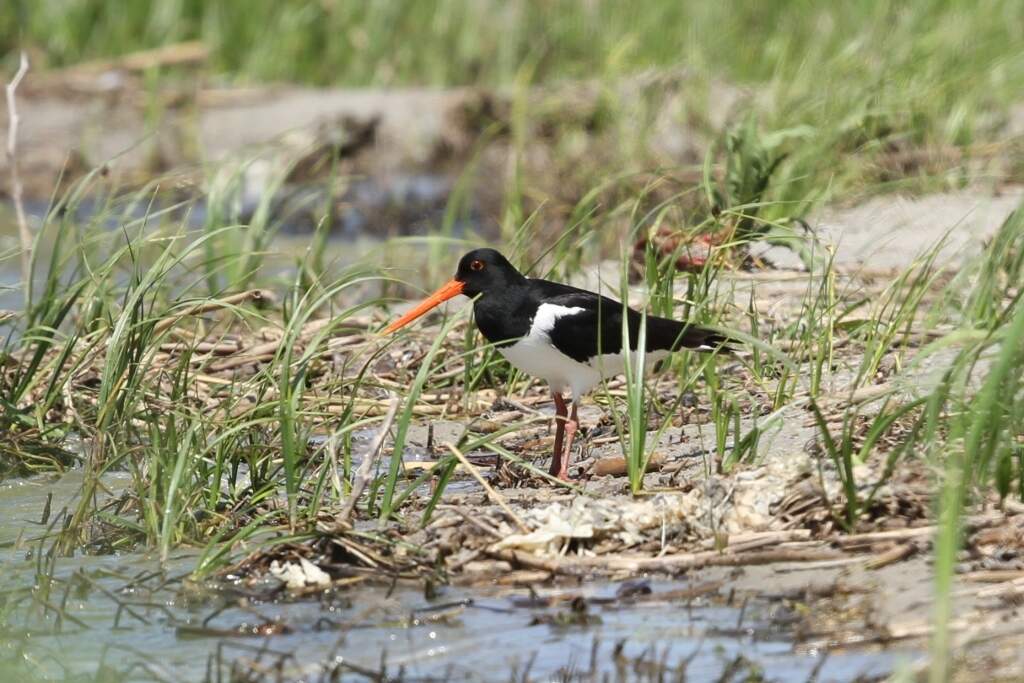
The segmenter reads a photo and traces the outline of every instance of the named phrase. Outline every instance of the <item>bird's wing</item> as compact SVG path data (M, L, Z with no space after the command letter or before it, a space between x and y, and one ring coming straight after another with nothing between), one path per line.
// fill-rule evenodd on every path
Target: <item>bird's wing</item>
M551 320L545 320L546 331L552 342L560 351L579 362L586 362L598 355L618 353L621 349L623 304L619 302L592 292L562 284L543 280L531 280L538 305L538 315L549 315Z
M631 308L624 308L622 303L598 294L559 283L533 279L536 289L544 303L569 309L582 309L571 312L562 311L555 320L549 334L553 342L564 352L577 361L585 362L600 354L616 354L622 351L622 317L624 309L627 316L630 348L634 350L638 347L641 313ZM650 315L646 317L646 351L665 350L673 351L687 348L705 351L720 350L729 351L728 338L714 331L685 322Z

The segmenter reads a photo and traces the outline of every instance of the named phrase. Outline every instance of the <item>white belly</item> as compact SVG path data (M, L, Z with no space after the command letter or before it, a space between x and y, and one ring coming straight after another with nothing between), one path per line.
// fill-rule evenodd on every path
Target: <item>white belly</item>
M515 367L530 375L546 380L554 392L560 393L571 391L574 397L578 397L593 388L601 379L601 374L595 367L575 361L557 350L548 339L528 336L505 348L499 348L499 352Z

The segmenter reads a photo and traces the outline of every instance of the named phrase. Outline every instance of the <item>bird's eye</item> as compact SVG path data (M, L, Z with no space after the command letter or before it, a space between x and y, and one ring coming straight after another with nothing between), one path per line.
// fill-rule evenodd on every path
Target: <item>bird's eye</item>
M479 260L473 260L470 264L470 269L474 271L479 271L483 269L485 265L483 261Z

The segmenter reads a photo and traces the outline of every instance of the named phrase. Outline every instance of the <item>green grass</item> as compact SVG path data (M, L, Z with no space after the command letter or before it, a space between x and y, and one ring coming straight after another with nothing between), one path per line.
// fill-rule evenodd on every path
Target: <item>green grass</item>
M809 2L719 3L646 2L642 12L615 2L580 3L563 0L549 3L433 0L362 4L312 2L308 0L200 3L169 0L158 2L75 0L68 2L47 1L8 3L0 24L0 51L7 53L19 43L38 49L49 66L66 65L190 39L201 39L213 49L213 70L250 79L357 85L509 83L524 63L532 63L536 79L577 78L684 63L714 68L733 80L814 83L799 77L809 69L837 70L860 81L869 76L878 81L880 100L864 103L864 114L885 98L885 77L897 82L908 68L948 81L983 64L1001 72L990 74L997 81L1013 76L1013 56L1021 46L1019 3L1006 2L924 1L909 3L879 1L824 6Z
M428 521L458 470L443 449L433 472L408 477L401 463L410 428L435 418L439 404L467 423L453 446L463 453L489 449L538 478L545 470L499 440L507 433L545 422L538 415L489 434L476 431L471 416L499 394L522 400L533 381L512 370L461 316L390 341L358 336L382 322L389 300L448 278L458 250L479 240L454 238L454 225L469 212L479 160L497 139L510 147L496 225L503 250L532 275L571 280L605 256L617 256L620 278L602 287L625 297L634 244L664 228L676 236L709 231L725 236L703 269L682 274L673 266L684 246L658 251L649 241L642 254L645 311L738 331L750 351L736 360L680 353L655 374L629 370L623 390L595 393L612 418L627 464L630 491L641 493L646 464L691 390L713 431L706 477L759 459L760 440L795 404L818 432L820 476L833 467L840 492L827 504L839 528L852 531L866 523L876 497L908 466L932 473L936 535L935 681L945 678L955 573L964 516L983 502L1024 496L1022 436L1024 212L1009 218L981 256L950 272L933 244L879 290L859 291L828 250L802 231L800 220L824 202L894 189L943 189L986 178L965 170L991 146L1002 149L1006 109L1024 89L1023 9L1013 2L854 2L829 8L809 3L648 3L643 12L612 2L220 3L43 2L6 4L0 12L0 54L22 44L34 51L37 70L198 37L214 50L203 76L233 82L288 80L318 85L514 85L507 129L493 121L479 140L436 235L395 240L347 265L329 259L327 218L303 253L280 256L272 191L249 221L235 211L242 181L238 166L211 169L206 225L192 232L167 209L155 210L153 188L106 192L93 176L74 184L39 232L29 301L20 316L8 322L0 379L0 424L10 438L2 453L19 474L81 466L86 476L75 506L43 535L62 550L151 548L164 559L177 547L201 548L195 574L210 575L248 549L312 536L322 518L348 502L358 437L377 428L390 395L402 400L393 435L355 515L391 531L414 529ZM614 89L618 79L649 68L689 70L680 115L708 140L704 159L665 158L650 150L661 83L630 100ZM748 241L767 238L797 249L811 273L784 315L725 275ZM599 78L602 92L587 123L560 123L549 175L534 174L529 145L550 120L528 100L529 86ZM755 86L755 96L723 131L711 123L719 78ZM214 344L267 347L252 373L220 374ZM891 389L871 404L828 407L836 392L871 387L889 360ZM71 221L77 202L98 195L100 210L84 224ZM911 379L928 362L942 363L939 382L919 387ZM173 70L146 75L153 92L184 77ZM964 155L948 163L914 154L952 150ZM108 490L111 472L127 473L124 490ZM597 146L574 144L590 124ZM875 464L873 481L859 476L862 463ZM258 286L274 297L236 296ZM63 450L77 438L86 446L75 454Z
M244 462L254 480L252 495L261 500L283 494L288 527L295 529L322 505L327 471L311 466L310 434L329 421L328 403L341 410L345 420L333 430L338 439L351 434L351 424L372 425L363 389L374 387L373 354L346 362L363 364L350 386L323 385L322 361L331 337L346 329L346 321L377 308L382 300L364 295L367 284L383 292L393 284L369 263L341 270L324 262L322 238L301 258L290 279L273 281L265 276L276 226L269 211L258 211L249 225L212 220L199 232L187 233L164 211L126 223L122 232L99 229L105 219L150 197L145 189L127 197L108 196L106 207L89 225L77 225L55 213L40 234L36 264L42 283L19 322L22 334L8 343L19 359L5 375L4 399L6 424L53 446L72 431L88 439L90 483L70 526L77 535L91 513L100 476L111 468L131 467L137 474L144 535L164 551L189 536L195 542L208 531L181 518L181 511L202 502L211 510L222 504L210 479L238 487L238 462ZM798 316L785 328L760 331L753 297L746 313L737 306L735 292L720 287L722 262L713 257L700 272L678 275L673 265L679 251L660 253L647 246L646 275L651 313L681 316L703 325L750 326L752 382L771 397L773 412L807 392L816 398L833 371L837 335L846 334L865 350L852 387L864 386L875 373L881 359L922 323L993 328L1010 315L1000 297L1021 272L1018 215L1006 224L983 259L963 269L940 296L925 300L940 286L934 248L871 301L839 290L832 262L807 251L816 277L810 279ZM531 225L544 219L544 209L510 220L521 264L538 264L553 277L570 277L601 251L606 236L625 222L631 235L655 234L661 226L692 222L698 230L731 231L735 241L714 250L721 253L789 224L787 204L766 200L778 182L773 143L747 121L727 137L721 179L707 171L702 186L664 196L660 182L648 183L648 191L611 205L596 201L606 184L585 195L571 213L561 240L541 251L527 239ZM210 360L195 361L196 349L156 364L156 348L179 338L179 328L224 338L269 324L281 340L260 372L246 383L227 385L215 399L231 419L188 404L191 388ZM521 390L524 378L510 372L469 328L455 348L436 342L400 394L405 401L398 432L407 430L421 393L463 387L462 405L467 408L473 391L498 386ZM699 381L713 416L717 469L756 455L758 429L739 425L751 396L719 373L717 362L683 353L671 365L685 391ZM627 408L620 426L635 491L650 450L646 428L648 395L641 372L627 378ZM443 237L395 241L425 253L424 280L444 274L455 241ZM101 353L104 360L88 403L61 423L49 415L82 388L77 379ZM848 490L847 524L855 523L850 422L831 453L840 463ZM391 517L398 494L399 461L394 457L381 484L378 514ZM227 296L250 286L265 286L284 295L266 311ZM809 386L802 385L802 370L770 348L772 340L787 341L793 358L810 363ZM234 190L229 179L210 201L215 206L230 206ZM74 205L93 181L88 177L63 200ZM331 316L312 336L302 332L310 322ZM514 184L509 190L509 205L522 202ZM710 198L711 206L692 203L694 193ZM687 283L683 300L676 301L679 278ZM243 392L255 400L249 410L241 410ZM665 415L677 410L672 404L656 406ZM975 283L966 296L957 294L966 282ZM212 318L192 311L220 309ZM150 493L148 481L164 482Z
M73 433L86 439L85 481L76 507L47 536L63 549L152 547L164 559L181 546L200 548L195 575L206 576L236 558L239 550L311 538L320 517L346 503L352 455L338 454L356 431L377 427L382 394L395 394L404 402L394 441L356 514L391 529L415 528L428 520L455 473L455 459L442 455L434 472L407 479L402 469L402 445L426 394L465 389L454 403L469 407L476 391L507 388L515 398L526 386L454 315L427 344L423 334L373 343L344 359L342 375L328 369L332 341L366 325L358 320L386 303L361 288L394 283L369 261L342 270L321 262L316 279L302 262L286 280L267 277L266 252L254 253L232 234L239 226L186 231L167 216L117 232L54 218L39 236L53 247L37 259L42 285L18 323L24 333L8 342L9 363L2 388L5 429L55 447ZM606 397L627 461L631 491L640 494L647 460L670 425L684 391L694 388L710 411L716 461L706 474L720 476L741 461L757 461L760 435L779 420L761 411L823 396L839 364L846 363L854 387L867 386L882 358L896 352L904 366L953 347L958 352L940 385L905 401L889 395L880 411L848 408L837 431L812 401L824 452L836 467L842 489L833 511L843 529L856 530L878 491L907 459L919 458L936 474L938 624L947 623L963 515L988 496L1021 496L1020 433L1024 327L1018 288L1024 227L1018 212L1006 222L984 254L947 280L932 248L870 301L843 289L833 260L819 261L790 324L757 333L789 344L791 359L762 343L726 374L720 358L681 354L656 381L631 370L622 399ZM649 312L687 316L702 324L743 328L759 309L734 290L717 259L699 272L680 274L670 269L676 255L647 252ZM545 270L572 276L589 260L580 248L627 215L637 232L656 225L686 198L676 197L649 211L642 196L627 206L578 208L580 228L543 260ZM201 348L200 339L230 343L235 334L251 335L267 327L279 341L256 374L226 383L200 401L195 388L217 360ZM277 300L237 299L232 288L208 294L214 274L245 272L236 285L268 287L279 294ZM496 440L504 433L478 435L470 422L455 447L466 454L483 448L523 462ZM395 381L380 379L378 362L394 349L416 358ZM953 327L952 336L916 352L905 344L913 331ZM435 244L411 272L444 272L449 247ZM650 383L678 376L676 400L661 405ZM859 481L855 465L880 457L886 462L879 480ZM879 446L896 422L911 424L905 440L884 451ZM115 470L129 473L127 491L108 492L104 477ZM941 627L934 638L938 676L949 641ZM840 336L848 335L861 355L842 359ZM627 290L628 252L621 262L619 290ZM177 356L160 355L170 342L186 347ZM766 404L751 403L750 385L760 388ZM728 210L703 220L723 222L740 212ZM663 420L655 429L648 423L653 409ZM222 245L213 257L205 247L213 240ZM104 361L93 367L88 358L100 353ZM69 395L78 410L63 412ZM438 483L432 493L422 489L432 478ZM328 435L318 446L312 435Z

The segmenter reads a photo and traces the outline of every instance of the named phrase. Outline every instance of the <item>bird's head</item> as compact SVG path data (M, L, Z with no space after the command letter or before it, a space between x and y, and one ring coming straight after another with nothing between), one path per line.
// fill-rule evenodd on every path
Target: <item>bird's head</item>
M501 290L515 284L524 278L518 271L501 253L493 249L482 248L470 251L461 258L454 279L463 285L461 293L472 298L482 294Z
M502 290L516 284L524 279L515 267L499 252L493 249L483 248L470 251L461 258L454 278L433 293L417 306L382 330L384 334L389 334L407 325L442 303L460 294L472 297Z

